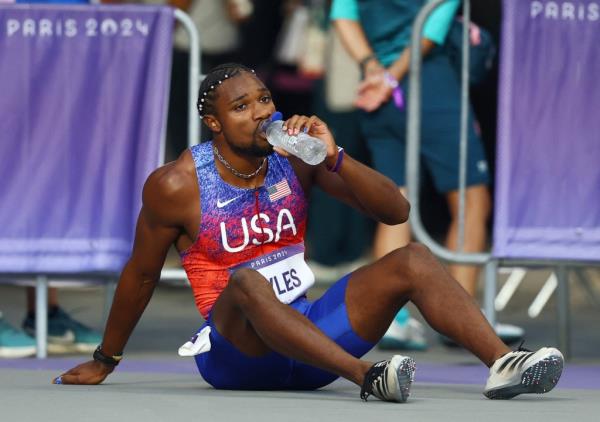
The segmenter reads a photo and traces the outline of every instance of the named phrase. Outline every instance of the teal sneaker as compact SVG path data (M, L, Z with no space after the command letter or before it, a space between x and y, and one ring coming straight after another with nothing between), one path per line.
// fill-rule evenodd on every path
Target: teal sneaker
M23 332L15 328L6 322L0 312L0 358L20 358L35 355L36 351L36 343L34 339Z
M425 334L425 328L420 322L410 316L409 312L403 308L398 313L383 337L378 344L378 348L382 350L401 350L422 351L426 350L428 346Z
M61 308L59 307L49 313L48 320L48 353L69 353L74 352L89 353L93 352L102 341L102 337L101 333L96 331L74 319ZM35 317L28 315L23 323L23 327L26 332L34 335L35 331Z

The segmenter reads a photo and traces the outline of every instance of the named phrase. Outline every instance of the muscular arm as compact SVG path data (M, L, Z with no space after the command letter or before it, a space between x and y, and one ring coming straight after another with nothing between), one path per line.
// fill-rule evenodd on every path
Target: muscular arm
M403 196L394 182L382 174L355 160L346 153L340 168L337 174L329 172L323 165L316 168L314 176L315 184L326 192L370 216L376 221L391 225L403 223L408 220L410 208L409 202Z
M143 192L143 205L138 218L132 254L121 274L103 337L102 350L105 355L112 356L122 352L134 328L146 307L157 283L169 248L185 231L184 227L194 203L191 199L198 196L196 185L179 161L162 167L153 173L146 182ZM61 384L96 384L102 382L114 368L95 361L90 361L72 369L61 376Z
M122 352L126 343L152 295L156 284L160 278L160 274L168 249L178 236L179 230L165 222L161 219L160 210L153 209L153 204L149 205L145 203L154 201L146 197L154 195L148 190L152 190L154 182L150 181L144 192L144 205L140 213L137 225L135 242L132 255L122 271L105 330L103 341L103 350L108 356Z
M335 141L326 124L315 116L309 117L296 115L286 121L286 127L299 131L307 127L310 135L320 138L327 146L327 156L324 163L317 166L309 166L293 156L289 158L305 190L309 193L311 185L316 185L332 196L363 212L379 222L392 225L407 221L411 207L394 182L385 176L355 160L346 153L337 173L331 173L325 166L333 167L337 159L337 149Z
M158 281L168 250L184 230L185 222L192 192L190 192L195 185L187 173L180 169L181 165L175 162L160 168L148 178L143 191L143 205L138 220L132 254L121 275L109 316L103 339L103 351L108 355L122 352L127 341L151 297L155 286Z

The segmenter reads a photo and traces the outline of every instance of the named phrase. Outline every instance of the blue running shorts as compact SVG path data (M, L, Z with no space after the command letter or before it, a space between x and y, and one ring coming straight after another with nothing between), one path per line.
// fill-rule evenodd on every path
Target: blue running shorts
M218 389L263 390L313 390L329 384L339 377L335 374L301 363L274 352L261 357L250 357L237 350L229 341L219 334L210 317L201 329L208 324L211 328L210 336L211 350L195 357L200 374L209 384ZM311 302L304 297L299 298L289 305L308 318L331 339L356 358L361 357L374 347L374 344L361 339L351 328L345 302L345 293L349 274L337 281L319 300Z

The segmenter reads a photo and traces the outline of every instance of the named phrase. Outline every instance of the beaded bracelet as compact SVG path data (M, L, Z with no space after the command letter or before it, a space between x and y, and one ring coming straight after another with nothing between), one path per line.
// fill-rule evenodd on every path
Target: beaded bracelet
M342 147L338 146L338 153L335 165L332 167L326 165L327 170L331 172L336 173L338 172L342 163L344 156L344 150Z

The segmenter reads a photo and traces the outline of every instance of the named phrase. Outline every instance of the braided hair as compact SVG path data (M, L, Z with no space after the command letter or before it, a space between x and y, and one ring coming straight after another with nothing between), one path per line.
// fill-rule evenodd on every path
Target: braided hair
M217 88L221 85L223 81L238 75L242 72L246 72L254 74L255 71L241 64L233 63L226 63L217 66L210 71L202 82L199 91L197 103L197 108L201 118L208 114L212 114L215 112L214 107L215 100L218 98Z

